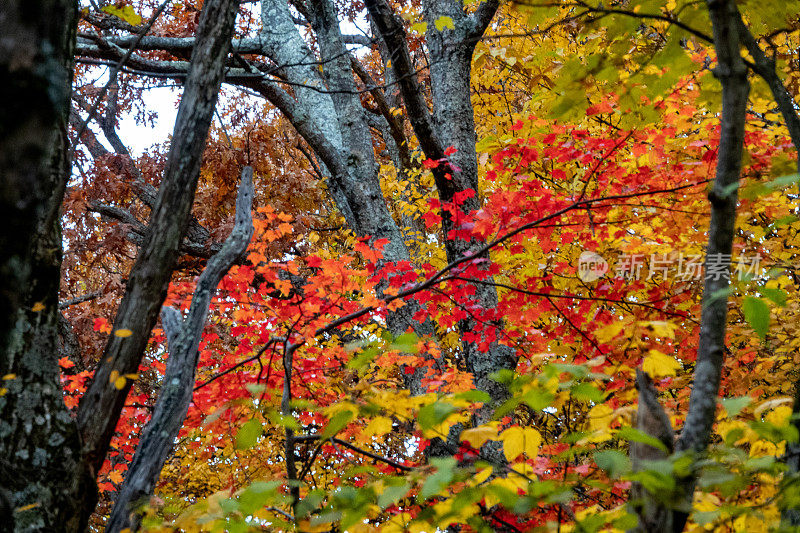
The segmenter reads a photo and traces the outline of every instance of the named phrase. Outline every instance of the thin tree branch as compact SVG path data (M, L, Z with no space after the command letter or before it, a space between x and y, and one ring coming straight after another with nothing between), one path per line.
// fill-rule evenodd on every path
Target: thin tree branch
M177 262L179 246L187 225L200 171L201 158L223 76L225 62L239 4L236 0L211 0L204 3L198 30L197 45L193 51L190 70L178 113L172 144L156 204L152 212L147 234L130 274L126 291L115 318L114 331L127 330L133 333L128 336L111 335L92 382L82 399L78 411L78 426L83 439L85 455L89 464L98 472L103 463L126 397L131 387L130 379L118 390L112 375L136 374L160 307L165 298L173 268Z
M234 228L218 253L209 260L197 283L187 317L184 321L177 309L169 307L162 308L162 322L168 341L169 356L167 360L165 375L152 418L144 429L137 451L127 473L106 527L106 533L116 533L130 527L134 531L139 528L140 516L136 506L151 495L163 467L185 418L192 396L198 357L198 347L212 298L220 281L237 259L245 251L253 233L251 208L254 193L251 167L245 167L242 172L237 199Z

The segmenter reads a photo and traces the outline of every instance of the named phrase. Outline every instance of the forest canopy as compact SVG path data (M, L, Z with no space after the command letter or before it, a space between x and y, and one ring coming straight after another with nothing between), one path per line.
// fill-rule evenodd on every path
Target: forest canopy
M617 1L377 0L8 1L0 9L0 93L0 206L6 219L0 239L0 531L292 531L311 532L560 531L792 531L800 529L800 277L800 173L800 3L721 0ZM167 139L148 133L177 103L175 126Z

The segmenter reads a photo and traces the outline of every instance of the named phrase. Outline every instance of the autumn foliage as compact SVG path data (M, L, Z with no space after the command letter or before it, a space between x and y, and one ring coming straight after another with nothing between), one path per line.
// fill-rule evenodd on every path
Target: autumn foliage
M479 186L440 200L433 172L454 173L459 147L447 145L442 160L425 157L398 102L391 108L408 138L409 166L392 161L384 134L374 133L374 151L385 202L410 251L409 261L386 260L388 240L356 235L328 195L325 166L277 108L238 88L225 88L206 150L191 223L210 229L206 243L221 242L230 230L237 179L242 166L252 165L255 175L254 236L247 251L219 285L203 331L192 404L152 498L142 505L146 531L434 531L457 525L464 531L627 530L637 523L628 501L632 482L669 500L681 475L692 468L698 479L687 530L754 531L777 530L782 510L798 506L798 479L783 462L787 444L799 441L792 408L798 358L798 196L795 149L765 86L755 80L748 110L730 286L725 354L712 443L700 464L678 454L634 472L627 454L631 442L664 447L636 425L636 367L650 374L673 427L679 432L687 414L703 308L703 266L710 214L708 192L715 175L720 134L719 85L707 68L716 59L712 45L667 21L618 16L614 25L581 12L583 3L554 2L548 7L504 5L474 52L471 86L476 128ZM133 156L93 145L101 132L88 129L64 203L62 300L91 295L62 309L68 328L59 362L66 406L75 411L109 335L126 336L111 325L137 250L137 222L148 217L136 181L157 188L167 145L156 144ZM155 328L138 373L112 376L118 390L133 381L108 457L97 478L101 499L91 527L102 529L162 385L168 351L163 329ZM493 343L512 348L518 366L493 373L507 393L501 402L476 387L463 353L465 342L487 351ZM790 94L798 93L797 16L774 25L753 15L753 25L778 32L772 40ZM165 303L185 312L208 255L183 248ZM130 72L120 74L114 112L150 120L143 95L160 80ZM176 3L155 27L161 36L188 37L195 31L198 6ZM99 92L98 66L87 61L77 65L75 105L84 112ZM681 11L701 8L675 1L625 3L625 9L679 17L710 33L707 17L696 23ZM395 6L407 24L409 49L421 54L425 30L415 21L424 7L413 2ZM150 3L119 2L102 16L137 26ZM365 47L357 56L376 79L386 80L378 48ZM412 309L406 332L392 335L386 324L404 309ZM446 241L466 243L471 252L454 262L444 254ZM246 37L257 16L241 8L238 36ZM497 306L482 306L476 287L495 287ZM105 24L94 11L80 22L86 33ZM339 13L357 22L362 6L343 2ZM587 257L602 260L596 277L580 269ZM99 204L126 210L135 220L114 219ZM370 110L379 105L365 89L359 99ZM448 32L454 21L442 16L435 30ZM423 392L412 394L407 383L416 375ZM165 51L150 51L151 60L175 59Z

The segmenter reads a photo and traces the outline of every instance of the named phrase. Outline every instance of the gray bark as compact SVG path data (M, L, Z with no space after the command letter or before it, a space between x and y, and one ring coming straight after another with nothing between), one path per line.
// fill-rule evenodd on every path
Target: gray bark
M708 8L713 27L717 64L713 71L722 86L721 132L715 181L708 195L711 206L711 217L706 257L730 258L735 230L738 182L740 178L749 83L747 77L747 68L740 54L740 36L738 32L738 13L733 0L707 0ZM707 273L704 282L702 311L699 344L687 417L675 447L676 451L689 453L697 458L706 451L716 416L716 407L723 363L728 301L725 291L730 284L729 267L723 277ZM650 513L667 513L668 518L655 524L646 521L647 516L640 516L640 526L651 532L682 531L691 509L696 477L694 473L686 478L678 480L678 503L658 510L650 509Z
M58 297L62 248L59 210L70 171L67 127L77 4L69 0L55 0L35 3L11 0L0 11L0 98L5 103L0 110L0 208L4 222L0 245L0 375L13 375L2 380L0 401L0 507L4 531L83 531L89 517L82 503L95 501L94 480L82 458L77 430L63 402L59 369L59 322Z
M715 181L709 195L711 206L711 217L706 257L730 256L734 237L738 183L740 177L747 101L749 90L746 67L739 52L735 5L729 0L709 0L708 5L714 31L714 38L718 61L713 73L721 82L723 94L722 105L721 132ZM729 285L729 276L718 276L706 275L703 294L703 309L698 353L688 414L677 446L678 450L704 451L707 446L715 416L717 396L723 359L728 300L726 296L719 296Z
M127 329L134 333L127 338L111 335L94 378L78 409L78 422L87 459L96 471L103 464L118 418L131 385L130 379L120 391L110 384L109 376L113 370L122 375L136 373L160 307L165 297L173 268L176 262L181 239L187 226L199 174L202 154L223 76L223 68L229 49L238 3L233 0L211 0L204 4L185 88L181 102L163 180L151 215L147 234L130 274L127 289L115 318L114 330Z
M425 3L424 11L428 27L426 38L429 50L433 109L429 109L417 79L408 49L402 22L385 0L368 0L364 3L390 55L394 77L398 82L408 116L425 156L433 160L444 160L446 147L452 146L459 150L448 159L453 165L443 164L432 170L440 200L450 202L458 192L472 189L476 195L462 203L461 209L466 214L480 207L475 130L470 86L471 58L476 42L483 34L499 4L491 0L484 1L473 14L467 14L461 5L452 0L430 0ZM473 374L476 387L488 393L495 404L507 399L507 390L488 376L499 370L516 368L514 349L493 342L487 352L482 352L474 343L462 342L463 356L469 371ZM478 250L480 243L457 239L447 239L448 233L455 228L450 217L443 215L444 246L450 263ZM490 284L475 284L475 302L481 309L492 310L497 306L497 290ZM442 15L453 19L455 29L436 30L435 23ZM468 318L458 325L462 331L472 331L477 323ZM477 422L486 422L492 410L488 406L477 415ZM495 327L502 330L502 322Z
M630 442L630 455L634 473L648 469L648 462L666 459L674 450L674 434L669 418L657 398L657 392L653 383L649 376L641 370L636 369L636 386L639 392L639 400L636 418L636 426L640 431L657 439L663 443L667 452L655 447L637 442ZM631 488L630 501L631 506L639 518L638 526L630 531L643 533L662 530L671 532L673 515L663 504L666 495L651 495L639 482L634 482Z
M219 282L236 260L245 251L253 233L251 210L253 197L252 167L245 167L240 181L234 228L218 253L209 260L197 283L187 318L183 320L179 311L170 307L163 308L161 313L164 330L167 335L169 356L167 362L164 380L156 402L152 418L144 429L133 460L127 472L108 522L106 532L115 533L127 528L137 532L141 522L138 506L146 502L152 494L161 471L184 421L192 396L199 353L198 347L210 304Z
M800 116L798 116L796 104L777 73L775 61L767 57L737 11L737 30L742 45L746 47L755 62L750 66L756 73L764 79L771 91L795 147L798 151L798 172L800 172Z
M267 56L275 66L268 68L251 64L239 57L234 68L227 69L226 81L254 89L280 109L313 150L325 167L322 173L330 175L327 184L332 197L356 235L389 240L383 254L386 261L407 261L410 256L404 237L386 206L379 182L369 126L354 83L352 63L344 45L348 40L339 30L337 13L332 3L324 0L302 3L297 6L314 27L322 58L317 58L302 38L287 3L281 0L261 0L261 34L253 39L234 42L235 46ZM442 3L449 10L458 10L457 29L440 48L443 63L438 74L434 115L456 112L458 116L433 119L426 105L409 62L398 70L396 51L406 51L406 45L387 47L393 57L394 78L399 83L405 99L414 98L415 105L406 104L410 115L416 114L411 121L427 157L444 159L444 148L452 144L460 148L453 161L465 168L452 181L445 176L445 169L438 169L434 174L441 199L449 202L455 193L468 188L477 190L477 168L473 120L470 99L469 75L472 50L496 11L498 2L486 1L470 16L452 4ZM485 354L477 351L471 343L464 343L466 365L475 373L477 385L498 400L506 397L503 389L487 377L495 370L516 366L513 350L496 344ZM429 324L418 325L410 318L418 307L412 302L389 316L389 329L396 334L410 327L424 336L433 331ZM130 64L134 67L168 75L182 76L183 61L156 61L135 57ZM492 310L497 304L496 290L490 285L478 285L476 305ZM448 240L445 244L450 261L469 252L474 244ZM401 126L387 116L388 108L379 110L386 120L389 142L403 139ZM178 48L187 43L143 38L145 49L156 49L160 46ZM83 50L89 55L115 58L113 51L87 43ZM465 206L465 211L477 208L479 199L471 199ZM466 320L461 329L471 330L475 323ZM448 143L438 142L439 134L448 136ZM464 123L454 128L451 124L464 117ZM413 377L411 387L417 387L419 379ZM269 73L277 74L280 80L269 79ZM445 219L445 232L453 228ZM432 5L425 8L437 10L441 7ZM280 86L286 83L292 92ZM394 36L404 40L402 33Z

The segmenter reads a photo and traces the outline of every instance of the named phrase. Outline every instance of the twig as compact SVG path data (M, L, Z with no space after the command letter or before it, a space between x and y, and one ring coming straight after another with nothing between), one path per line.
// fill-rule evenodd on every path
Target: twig
M106 93L111 85L115 83L118 74L130 57L143 37L152 27L157 19L167 6L171 0L164 0L156 9L148 21L138 33L127 49L125 53L111 69L109 73L109 79L99 93L86 118L77 130L76 138L80 139L89 122L93 119L99 107L101 101L103 101ZM69 158L71 161L75 147L73 147Z
M98 298L103 293L100 291L96 291L84 295L59 302L58 307L60 309L64 309L68 307Z

